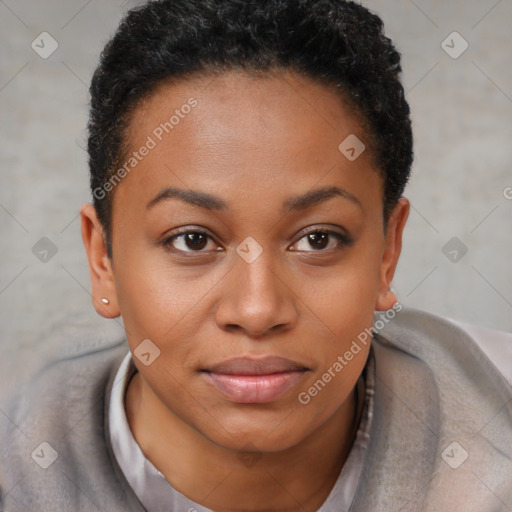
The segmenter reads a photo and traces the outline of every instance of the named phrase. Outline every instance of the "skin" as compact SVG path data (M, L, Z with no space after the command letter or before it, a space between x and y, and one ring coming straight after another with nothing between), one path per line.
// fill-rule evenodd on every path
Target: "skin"
M142 146L154 129L192 96L199 102L115 188L113 208L112 261L107 255L102 227L91 204L82 206L82 233L90 268L93 302L99 314L109 319L122 314L131 354L144 339L151 339L161 353L148 367L133 357L139 371L130 382L124 403L131 429L143 452L175 488L193 500L216 511L300 511L318 509L331 491L353 442L362 409L356 410L355 394L365 392L357 383L369 353L367 345L306 406L298 402L298 395L312 386L373 320L373 311L390 309L397 299L389 289L401 248L402 233L409 210L408 200L400 199L385 229L383 215L383 180L374 165L369 147L352 163L337 148L350 133L364 141L368 139L354 114L330 88L291 73L276 73L257 78L238 72L227 72L214 78L205 76L163 86L136 107L128 135L128 145L134 150ZM308 368L297 385L269 404L240 404L223 396L200 370L235 356L264 356L284 356ZM197 190L214 195L227 204L225 209L212 211L173 197L146 207L166 186ZM336 195L313 202L307 208L287 211L282 206L289 198L336 186L354 197ZM178 227L207 230L203 252L193 252L182 238L168 241ZM353 243L341 243L331 235L326 246L311 244L304 231L329 229L347 235ZM248 264L235 250L250 235L264 250L256 260ZM161 244L165 239L174 252Z

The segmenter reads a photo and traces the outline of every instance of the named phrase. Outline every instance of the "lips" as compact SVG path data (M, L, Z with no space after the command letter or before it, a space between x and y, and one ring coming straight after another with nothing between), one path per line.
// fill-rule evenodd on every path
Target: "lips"
M227 360L202 371L209 383L228 399L237 403L268 403L276 400L298 384L310 369L296 362L280 357L273 357L255 358L245 357Z

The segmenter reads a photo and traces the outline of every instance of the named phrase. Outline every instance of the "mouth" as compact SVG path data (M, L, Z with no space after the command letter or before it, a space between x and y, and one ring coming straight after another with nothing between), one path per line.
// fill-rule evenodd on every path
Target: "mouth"
M243 357L231 359L201 370L205 377L220 393L233 402L246 404L267 403L274 401L299 384L305 375L310 369L296 362L280 357L269 357L259 358Z

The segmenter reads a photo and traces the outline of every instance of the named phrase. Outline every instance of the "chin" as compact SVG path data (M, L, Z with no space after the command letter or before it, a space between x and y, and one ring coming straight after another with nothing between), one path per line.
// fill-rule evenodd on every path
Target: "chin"
M308 434L301 421L294 417L293 410L287 409L285 410L268 412L262 411L254 411L249 414L238 411L234 413L224 415L217 424L218 428L211 430L212 423L211 419L205 429L197 429L207 438L214 443L226 449L237 451L262 452L277 452L286 450L300 443Z

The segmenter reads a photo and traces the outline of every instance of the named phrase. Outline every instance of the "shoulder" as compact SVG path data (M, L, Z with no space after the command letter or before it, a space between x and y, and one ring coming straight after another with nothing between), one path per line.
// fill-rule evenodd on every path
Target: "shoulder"
M378 335L397 347L418 357L423 360L435 362L435 358L443 354L457 359L463 367L464 362L475 362L490 374L498 373L512 387L512 333L495 330L461 322L424 311L410 308L403 308L378 331ZM380 314L375 318L380 318Z
M512 503L512 388L507 377L512 361L504 355L498 365L495 357L500 346L509 342L510 335L484 329L475 330L448 319L421 311L404 308L395 314L385 317L378 313L372 346L375 350L375 399L372 429L363 482L354 511L365 510L469 510L489 511L497 509L497 496L505 503ZM454 504L454 495L459 500Z
M84 350L69 351L48 361L43 367L15 392L2 398L2 409L20 428L24 426L28 429L38 426L45 429L56 428L57 424L73 424L75 414L80 414L80 409L87 409L92 412L98 407L104 395L107 382L117 368L128 351L126 344L122 339Z
M510 384L512 385L512 333L488 328L454 320L448 320L461 329L470 337L474 340L474 341L491 361Z
M15 393L3 398L0 407L3 414L0 423L0 502L5 510L55 509L58 504L77 510L92 510L106 503L100 497L118 499L121 504L125 501L123 487L118 485L109 454L105 434L105 409L116 372L128 349L123 339L105 343L88 343L86 348L70 349L67 354L50 362Z

